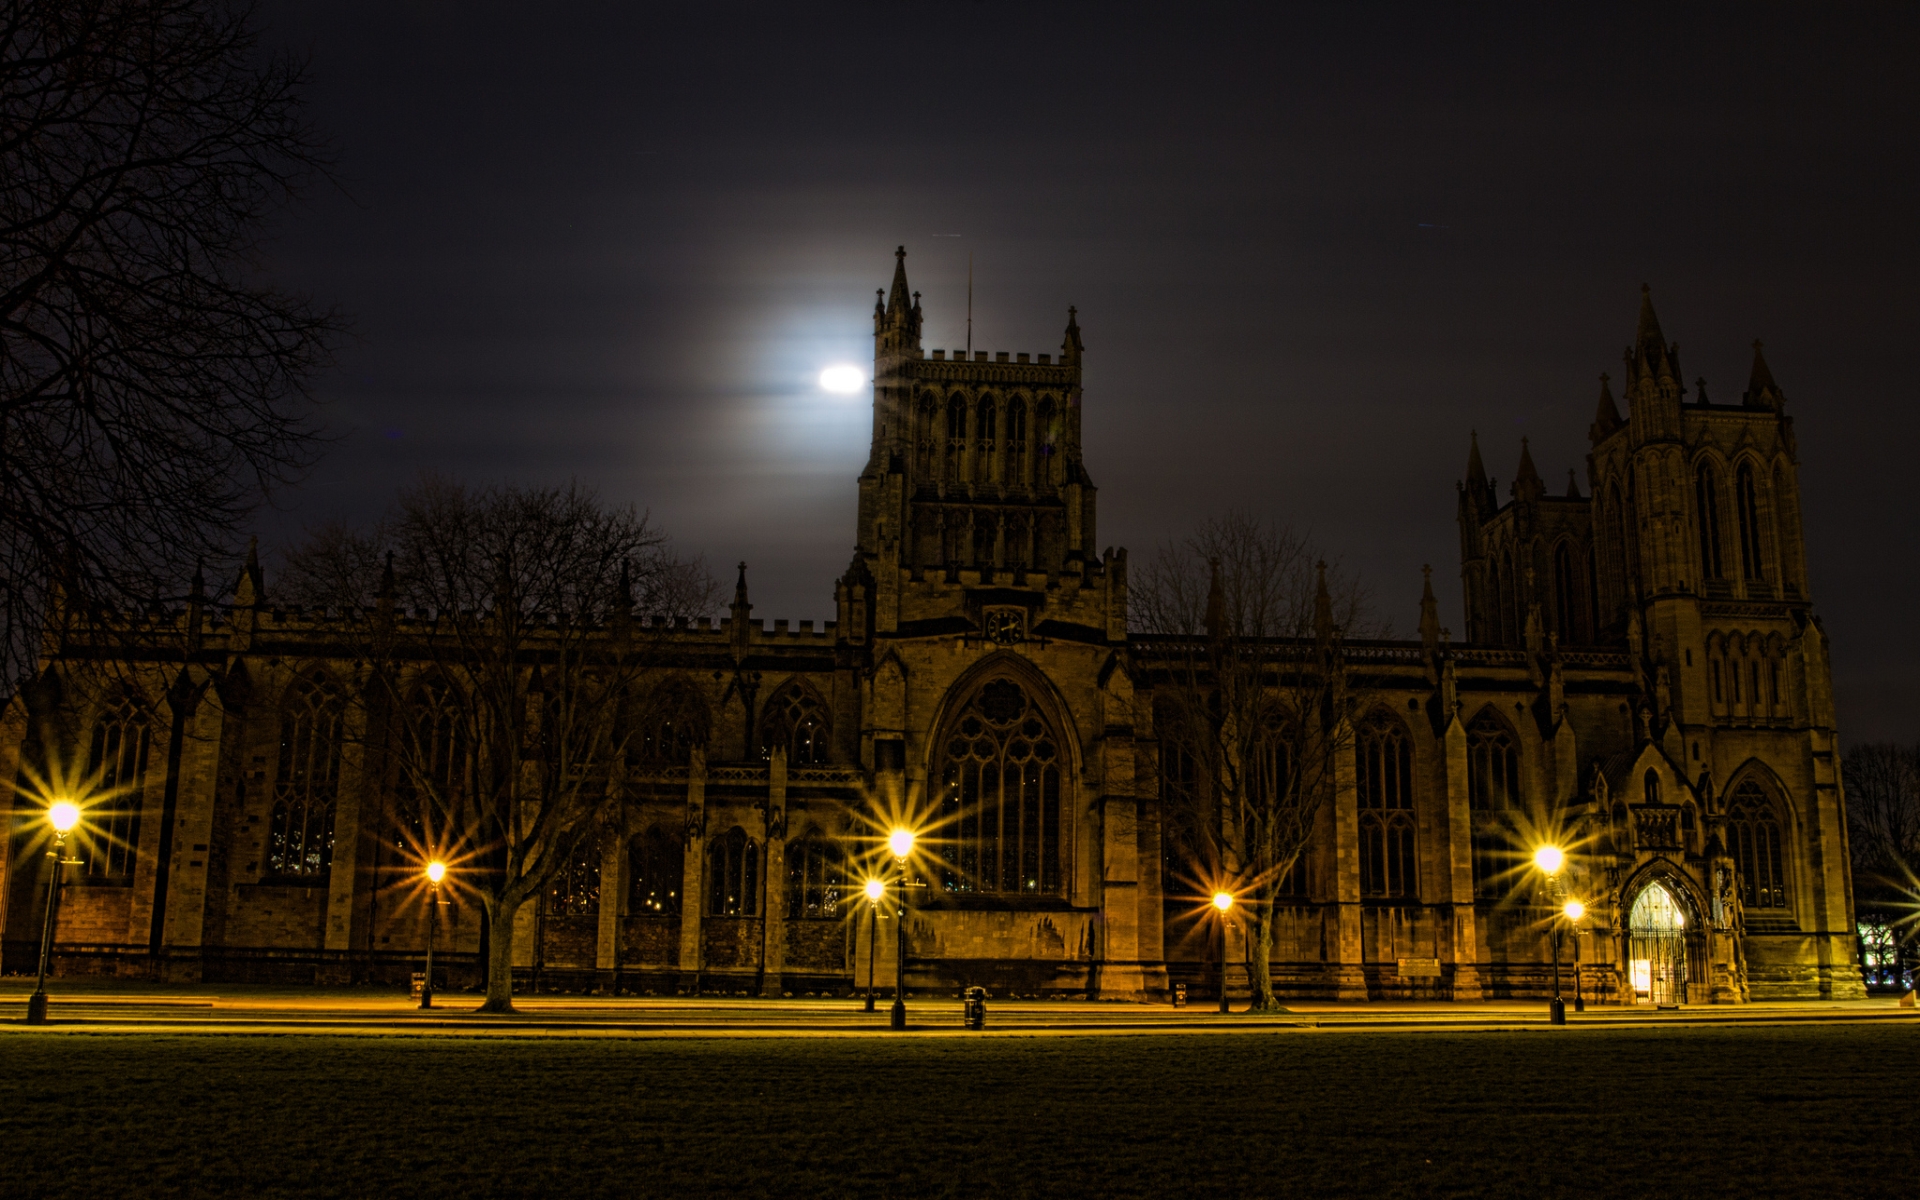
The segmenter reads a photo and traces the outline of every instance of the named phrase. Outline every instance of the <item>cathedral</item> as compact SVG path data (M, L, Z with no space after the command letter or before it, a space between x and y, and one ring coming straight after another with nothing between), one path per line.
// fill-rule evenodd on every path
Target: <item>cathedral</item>
M1082 452L1082 333L1071 308L1057 354L926 349L902 249L875 310L871 453L859 477L855 549L825 624L755 618L743 564L727 611L664 631L681 708L630 777L618 825L573 859L514 927L520 988L636 994L846 995L893 978L902 944L909 991L1154 1001L1247 988L1245 922L1217 937L1167 825L1148 639L1129 627L1128 555L1099 543L1097 491ZM1862 996L1828 660L1804 557L1793 420L1756 342L1750 386L1730 404L1688 387L1646 295L1618 383L1602 375L1585 478L1550 487L1525 448L1503 489L1472 442L1457 498L1465 627L1458 640L1439 628L1431 581L1419 602L1419 638L1363 645L1379 676L1350 751L1373 769L1336 771L1275 913L1271 976L1281 998L1493 1000L1547 996L1553 986L1552 910L1504 866L1542 819L1574 831L1564 881L1586 904L1557 943L1567 991L1593 1003L1695 1004ZM131 798L62 866L52 931L54 971L198 982L399 983L418 968L427 931L419 870L391 833L396 771L371 751L364 708L342 700L358 666L332 615L276 604L273 582L251 561L230 589L171 610L100 685L100 646L55 639L0 718L0 837L0 962L8 973L34 970L50 896L47 822L27 783L56 755ZM880 805L927 814L945 845L905 915L868 904L860 890ZM439 963L452 987L479 979L484 920L457 895L439 919Z

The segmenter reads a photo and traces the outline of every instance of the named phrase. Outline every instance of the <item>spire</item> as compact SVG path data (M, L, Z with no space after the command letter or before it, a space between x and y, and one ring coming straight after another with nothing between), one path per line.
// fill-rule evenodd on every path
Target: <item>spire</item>
M1206 631L1209 639L1216 641L1225 634L1226 619L1224 598L1220 580L1219 558L1209 558L1210 578L1205 617Z
M1318 575L1315 603L1315 635L1323 642L1331 640L1333 633L1332 606L1326 579L1326 563L1322 560L1316 563Z
M1419 625L1423 647L1429 655L1437 650L1439 642L1439 629L1437 611L1437 601L1431 585L1431 565L1423 565L1423 592L1420 604L1420 620Z
M748 602L748 588L746 578L747 564L742 560L738 565L738 575L732 609L736 611L743 610L750 610L752 606Z
M1573 499L1577 499L1581 498L1577 484L1575 468L1568 468L1568 474L1569 480L1566 498Z
M744 651L751 637L747 622L752 606L749 602L746 575L747 564L742 560L738 565L738 574L734 598L730 610L730 629L732 639L737 651Z
M390 604L394 599L396 592L394 565L394 552L390 550L385 555L382 573L379 581L376 599L384 604Z
M1784 406L1784 396L1772 376L1763 354L1763 343L1757 339L1753 342L1754 354L1753 366L1748 389L1742 398L1746 407L1770 409L1777 412Z
M910 293L904 263L906 252L903 245L896 248L896 266L887 300L886 312L890 318L908 315Z
M906 253L903 245L896 248L896 264L890 289L885 295L884 306L877 295L875 313L875 334L884 350L910 350L918 348L920 333L920 311L916 295L910 291L904 265Z
M251 539L240 577L236 584L234 598L234 606L243 608L261 605L265 598L264 580L257 551L257 537Z
M1673 381L1676 389L1684 391L1678 364L1677 345L1669 346L1665 341L1651 299L1649 286L1643 283L1641 304L1634 346L1628 351L1629 373L1629 395L1633 395L1632 386L1640 372L1658 379L1664 375Z
M1487 478L1480 449L1477 443L1477 430L1470 430L1470 450L1467 468L1467 483L1485 488L1487 484Z
M1710 402L1707 391L1705 377L1698 377L1696 380L1696 402L1703 406L1707 406Z
M1510 492L1516 500L1530 501L1540 499L1545 493L1544 484L1531 457L1528 438L1522 437L1522 454Z
M190 583L190 601L198 603L204 600L206 595L206 586L203 569L204 565L204 559L196 559L196 567Z
M1604 372L1598 377L1602 385L1600 392L1594 423L1590 430L1590 440L1596 444L1603 440L1624 423L1610 390L1610 376Z
M1063 359L1077 359L1083 352L1084 348L1081 340L1080 329L1077 323L1077 308L1069 306L1069 317L1062 346Z

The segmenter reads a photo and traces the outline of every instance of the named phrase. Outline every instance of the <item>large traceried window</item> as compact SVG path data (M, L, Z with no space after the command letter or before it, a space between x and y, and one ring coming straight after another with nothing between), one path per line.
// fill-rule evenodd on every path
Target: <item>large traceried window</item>
M93 729L89 750L86 776L95 798L88 811L88 825L92 833L82 870L88 882L130 883L136 861L142 802L150 741L150 725L146 710L129 696L101 714Z
M708 914L715 916L755 916L758 911L759 873L759 846L741 827L735 826L710 842L707 859Z
M277 876L315 878L327 875L331 861L343 731L343 704L332 686L319 679L301 678L290 686L283 700L278 766L268 844L269 873Z
M1728 837L1741 887L1743 904L1750 909L1779 909L1787 906L1782 833L1773 802L1758 782L1748 778L1733 791L1729 805Z
M1522 793L1516 742L1509 728L1489 710L1484 709L1469 725L1467 731L1469 799L1472 809L1495 811L1521 808Z
M1588 591L1580 559L1571 543L1562 541L1554 552L1555 592L1555 607L1558 635L1561 643L1572 645L1586 644L1590 640L1586 616L1586 596Z
M627 912L631 916L678 916L681 910L684 869L684 852L682 840L675 831L657 824L632 839L628 850L629 876Z
M762 756L770 759L773 745L786 745L789 765L824 765L829 761L830 719L827 709L814 692L796 679L787 684L768 702L763 719Z
M666 681L637 704L637 726L629 737L627 753L629 767L636 770L650 767L686 765L690 762L692 747L706 744L709 728L709 713L705 702L691 683L682 677Z
M1361 888L1362 896L1386 898L1412 897L1417 893L1415 833L1412 788L1412 747L1404 731L1390 718L1379 716L1363 724L1356 739Z
M1057 739L1038 709L1018 684L1008 679L996 679L982 686L951 726L942 747L943 817L951 838L948 860L943 866L942 886L954 893L1057 895L1063 892L1062 753Z
M1020 487L1029 483L1029 472L1027 460L1027 409L1024 401L1017 398L1008 403L1006 427L1007 435L1007 462L1006 475L1008 482Z
M395 783L394 848L405 858L453 853L454 848L446 843L451 827L451 815L465 781L465 737L458 707L448 684L435 680L418 688L409 700L399 773Z
M837 843L821 836L808 836L788 844L786 859L788 876L788 915L790 919L834 919L842 915L843 907L850 898L845 859Z

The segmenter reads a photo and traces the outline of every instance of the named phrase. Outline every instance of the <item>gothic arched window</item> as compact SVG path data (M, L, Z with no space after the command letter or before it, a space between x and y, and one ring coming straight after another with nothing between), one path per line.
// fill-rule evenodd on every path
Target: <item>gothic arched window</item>
M708 914L715 916L754 916L757 912L759 877L759 847L741 827L735 826L709 844L707 860Z
M100 715L92 731L86 776L95 798L89 808L88 823L92 836L83 872L92 881L130 883L136 859L145 776L150 745L150 724L145 709L128 696Z
M921 399L918 426L916 433L917 471L918 481L923 484L932 478L936 461L936 449L940 436L937 402L930 394Z
M1356 741L1357 772L1356 781L1360 807L1364 809L1388 809L1403 810L1412 808L1412 750L1407 736L1397 723L1390 718L1379 716L1360 727Z
M1653 806L1661 803L1662 793L1661 784L1657 773L1650 768L1645 774L1643 780L1643 790L1644 802Z
M1745 907L1765 909L1787 907L1781 828L1772 801L1756 781L1749 779L1734 789L1729 806L1728 836L1742 890Z
M1034 472L1035 480L1040 484L1050 486L1056 482L1055 464L1060 439L1055 405L1051 399L1042 399L1037 406L1035 434L1039 444L1037 449L1038 457Z
M945 479L949 484L962 482L967 437L966 404L960 396L954 396L948 402L947 431L947 446Z
M579 838L547 889L549 915L574 917L595 915L599 909L603 854L598 836Z
M334 689L321 680L302 678L289 687L282 704L278 768L268 842L269 874L317 879L330 869L342 741L343 705Z
M1415 827L1412 815L1412 747L1403 730L1393 720L1381 716L1363 725L1356 740L1361 889L1364 896L1388 898L1408 897L1416 894Z
M845 859L837 843L820 836L808 836L788 844L786 860L788 873L788 915L790 919L829 919L839 917L849 896Z
M1710 464L1702 463L1696 477L1696 506L1704 578L1719 579L1725 576L1718 520L1719 515L1717 489L1714 471Z
M977 407L976 422L978 465L976 476L980 481L987 482L996 479L993 469L996 447L996 412L992 396L983 396Z
M1469 725L1467 731L1469 800L1471 808L1494 811L1520 808L1522 794L1516 741L1508 727L1490 709L1484 709Z
M692 747L706 743L709 723L706 703L686 679L670 679L639 702L636 717L638 727L630 736L627 752L629 765L685 765L690 761Z
M1026 485L1030 482L1027 460L1027 410L1024 400L1015 397L1008 405L1006 424L1008 459L1006 476L1008 481L1017 485Z
M1046 720L1021 687L1010 679L995 679L981 687L952 723L944 739L941 777L945 827L953 832L941 882L948 891L1058 896L1063 891L1062 750Z
M1741 463L1736 478L1736 502L1742 558L1746 578L1750 580L1765 580L1764 550L1756 484L1751 463Z
M451 826L450 816L465 781L465 737L458 707L449 684L436 680L416 688L408 703L394 791L394 848L404 856L416 857L423 853L446 854L452 848L442 844Z
M1556 548L1554 557L1556 614L1560 639L1564 644L1583 645L1589 641L1584 600L1586 589L1578 561L1575 556L1572 544L1563 541Z
M680 913L684 871L684 853L681 838L671 829L656 825L631 840L628 853L629 877L627 912L634 916L674 916Z
M762 756L770 758L772 747L778 743L786 746L789 765L825 765L830 759L830 716L825 706L814 692L798 679L786 685L770 700L764 712L762 734Z
M1516 606L1516 584L1511 556L1504 551L1499 559L1497 587L1499 594L1500 644L1509 644L1517 640L1520 632Z

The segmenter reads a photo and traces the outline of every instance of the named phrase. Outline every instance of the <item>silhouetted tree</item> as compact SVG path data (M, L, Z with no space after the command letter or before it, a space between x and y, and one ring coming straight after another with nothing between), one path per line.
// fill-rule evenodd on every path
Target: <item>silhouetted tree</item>
M631 507L606 507L588 488L470 487L430 478L402 493L387 520L370 531L327 530L290 556L282 587L290 597L334 607L368 665L360 699L367 705L369 734L393 757L419 852L447 858L459 886L478 892L488 920L486 1011L511 1011L515 915L618 815L629 742L650 725L645 709L663 690L649 685L659 646L689 616L712 611L715 592L702 567L673 558L662 535ZM653 618L637 629L634 608Z
M0 678L12 681L34 666L43 621L56 594L62 621L91 621L112 607L140 607L181 591L196 559L222 557L267 491L311 463L316 441L308 416L307 382L327 358L335 319L260 279L256 250L266 222L323 161L322 148L301 115L302 68L291 57L260 54L249 8L208 0L7 0L0 4Z
M1864 924L1886 925L1893 933L1896 979L1911 971L1920 941L1920 742L1910 743L1868 743L1848 747L1842 766L1846 796L1848 829L1858 919Z
M1249 966L1253 1010L1277 1008L1270 971L1276 893L1309 840L1319 807L1332 790L1337 758L1354 750L1353 716L1361 704L1360 683L1343 661L1341 642L1348 633L1372 633L1365 596L1351 580L1327 581L1326 567L1305 538L1244 513L1232 513L1163 548L1136 578L1131 590L1132 624L1142 637L1140 659L1150 693L1168 804L1165 814L1171 840L1190 860L1186 867L1197 893L1229 885L1250 912Z

